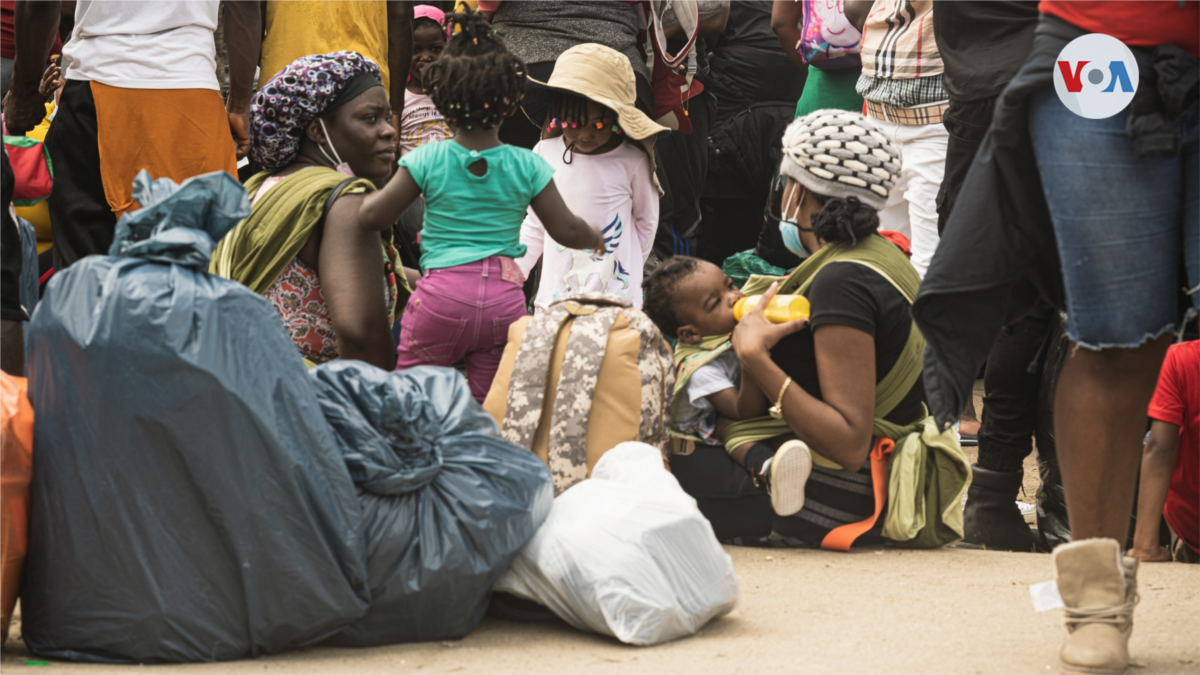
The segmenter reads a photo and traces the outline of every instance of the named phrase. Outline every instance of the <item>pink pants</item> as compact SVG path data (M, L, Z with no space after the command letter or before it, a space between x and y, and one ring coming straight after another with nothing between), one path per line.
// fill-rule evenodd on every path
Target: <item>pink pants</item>
M426 365L450 367L465 357L468 380L473 397L481 404L490 387L506 344L508 327L526 314L525 300L521 285L501 278L501 263L498 257L491 258L450 268L429 270L418 282L402 316L397 369Z

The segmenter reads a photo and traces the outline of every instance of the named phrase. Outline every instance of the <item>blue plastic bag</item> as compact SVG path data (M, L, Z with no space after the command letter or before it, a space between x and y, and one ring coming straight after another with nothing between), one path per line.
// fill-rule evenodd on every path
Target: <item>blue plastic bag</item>
M545 464L529 450L501 439L496 421L475 402L463 377L451 368L424 367L390 373L357 361L328 363L311 370L325 416L335 430L351 476L359 488L371 591L370 613L330 640L335 645L352 646L462 638L482 620L492 587L548 515L553 498L550 476Z
M366 613L369 596L356 491L300 359L272 305L240 284L207 274L208 257L217 241L250 211L243 187L224 172L195 177L178 186L166 179L152 183L143 171L135 183L134 197L146 207L121 218L111 252L124 257L89 256L53 276L29 327L29 392L36 411L34 477L31 492L30 543L22 601L24 639L35 654L80 661L117 662L209 661L258 656L322 640Z
M27 313L32 316L38 301L39 262L35 229L29 221L18 217L15 221L17 225L20 237L22 250L22 269L20 277L20 300Z

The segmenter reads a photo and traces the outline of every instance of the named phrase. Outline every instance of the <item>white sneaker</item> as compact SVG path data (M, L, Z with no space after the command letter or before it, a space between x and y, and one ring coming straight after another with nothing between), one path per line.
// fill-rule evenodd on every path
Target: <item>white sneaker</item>
M805 499L805 487L812 470L811 451L803 441L793 440L784 443L765 465L761 473L765 478L773 509L778 515L789 516L798 512L803 508Z

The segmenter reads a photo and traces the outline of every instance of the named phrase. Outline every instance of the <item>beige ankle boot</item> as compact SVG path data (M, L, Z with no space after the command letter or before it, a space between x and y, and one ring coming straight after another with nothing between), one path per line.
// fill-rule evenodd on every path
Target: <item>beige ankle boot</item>
M1063 601L1067 633L1060 651L1060 666L1064 671L1118 675L1125 672L1129 663L1128 642L1132 629L1132 612L1138 601L1136 590L1136 560L1128 559L1123 561L1120 546L1115 540L1098 538L1074 542L1060 546L1053 552L1053 561L1056 568L1058 588Z

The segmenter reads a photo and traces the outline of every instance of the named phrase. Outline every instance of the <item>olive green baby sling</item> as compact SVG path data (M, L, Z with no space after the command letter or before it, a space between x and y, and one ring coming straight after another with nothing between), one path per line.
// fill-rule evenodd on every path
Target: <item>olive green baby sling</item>
M887 510L883 531L885 538L916 548L934 548L952 544L962 538L962 497L970 481L970 469L953 430L938 431L930 415L904 427L883 419L897 407L921 376L925 341L914 321L896 364L876 386L873 428L873 436L892 440L895 445L890 454L872 452L871 463L886 462L886 471L873 465L873 476L886 475L886 490L876 485L876 495L886 492ZM912 304L920 283L919 275L895 245L876 234L853 245L834 244L823 247L785 278L753 275L742 289L745 294L763 294L777 280L780 294L799 294L807 290L820 270L830 263L843 262L865 266L885 278ZM792 433L784 420L758 418L734 423L723 434L727 449ZM843 468L813 452L813 463L834 470ZM828 548L846 549L856 536ZM877 504L877 516L883 505Z

